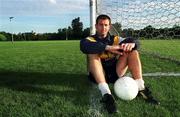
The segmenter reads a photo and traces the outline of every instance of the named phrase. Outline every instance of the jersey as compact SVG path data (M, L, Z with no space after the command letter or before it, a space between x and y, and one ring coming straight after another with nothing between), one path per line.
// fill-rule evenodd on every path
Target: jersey
M100 39L97 35L93 35L81 40L80 43L80 47L81 51L85 54L98 54L101 60L102 66L104 70L105 74L106 82L109 83L114 83L118 78L118 76L116 72L116 67L117 57L118 55L105 50L106 46L109 45L119 45L123 43L135 43L135 47L132 49L134 50L138 48L138 41L136 41L132 38L123 38L116 36L107 35L104 39ZM89 77L89 80L95 83L97 83L93 75L89 71L88 79Z
M122 38L118 36L112 36L108 34L104 39L100 39L97 34L90 36L85 38L80 41L80 48L83 53L88 54L98 54L101 59L103 65L108 65L112 63L114 61L116 61L117 56L118 55L105 50L107 44L108 45L119 45L123 43L135 43L135 48L134 46L133 50L137 49L138 44L137 43L134 39L129 37L130 38Z

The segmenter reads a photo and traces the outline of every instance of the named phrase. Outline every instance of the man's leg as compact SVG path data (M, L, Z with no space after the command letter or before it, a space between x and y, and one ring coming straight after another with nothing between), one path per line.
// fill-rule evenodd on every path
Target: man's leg
M122 77L125 73L128 67L130 71L134 80L135 80L138 86L139 94L142 95L145 100L151 103L156 104L161 104L156 100L155 100L151 94L151 93L148 88L144 86L144 81L142 77L142 69L140 60L138 51L136 50L133 51L127 54L125 54L119 58L119 60L117 64L116 70L119 77Z
M107 83L106 82L106 81L103 68L101 62L101 61L98 55L96 54L89 54L88 56L89 62L88 60L89 64L88 62L89 66L89 71L93 76L93 77L97 83L100 90L102 94L102 95L107 94L105 93L111 94L111 92Z
M101 60L97 54L89 54L88 57L88 63L89 71L93 76L94 77L96 82L97 82L99 90L100 90L103 97L102 102L106 103L105 104L105 107L109 113L113 113L117 111L117 110L114 98L113 97L111 94L111 92L107 83L106 82L105 75L102 65Z
M116 70L119 77L122 77L126 72L128 67L130 71L131 72L133 77L135 80L138 79L142 78L142 72L141 63L139 57L138 51L135 50L129 53L126 53L122 56L120 56L117 64Z
M127 69L128 68L132 75L133 79L137 82L139 90L143 90L144 88L144 82L142 78L142 69L140 60L139 55L137 50L135 50L129 53L126 53L122 56L120 56L119 61L118 61L116 70L119 77L121 77L126 73Z
M92 73L92 75L93 75L95 79L98 84L101 83L102 83L106 82L104 73L100 58L99 57L97 54L89 54L88 57L88 65L89 69L88 67L90 73Z

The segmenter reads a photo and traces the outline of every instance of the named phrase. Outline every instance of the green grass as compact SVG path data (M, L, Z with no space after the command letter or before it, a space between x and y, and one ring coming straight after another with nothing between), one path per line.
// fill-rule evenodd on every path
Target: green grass
M153 91L153 95L155 95L160 100L161 104L160 106L154 106L145 102L140 98L138 97L130 102L118 100L119 109L121 110L121 114L119 114L123 117L164 117L178 117L180 114L180 108L179 110L180 102L180 96L178 92L179 92L180 88L179 86L180 80L179 78L169 77L165 77L161 78L153 77L155 78L146 77L145 80L146 83L150 85L150 87ZM168 87L167 85L168 83Z
M179 72L180 70L180 66L179 68L180 62L180 48L179 43L180 45L180 40L141 40L141 44L140 49L142 56L141 56L143 68L144 73L145 72Z
M69 41L68 43L64 41L59 42L57 41L44 41L42 42L15 42L14 44L10 43L0 43L0 53L4 53L0 55L0 69L4 69L12 71L16 71L35 72L48 72L52 73L57 72L55 73L68 72L73 72L77 73L82 72L80 71L86 67L76 63L80 63L85 62L84 58L79 50L79 42L73 41ZM77 66L75 67L68 67L70 66Z
M159 72L166 72L164 73L169 72L173 72L177 73L180 72L180 68L179 64L175 63L177 62L165 60L153 57L154 56L150 56L147 54L142 54L141 57L142 63L143 73Z
M141 40L141 50L146 52L147 53L151 53L156 54L161 56L166 57L172 58L180 61L180 40Z
M0 43L0 108L0 116L5 117L38 117L36 116L45 117L92 117L88 110L91 106L90 101L90 92L92 92L92 88L86 77L86 62L85 57L79 50L79 41L41 41L33 42L15 42L14 44L7 42ZM180 78L176 77L145 77L145 82L150 86L153 91L153 94L161 101L161 105L157 107L146 103L141 99L137 98L134 100L129 102L118 99L117 102L119 107L120 113L112 116L133 117L138 117L143 116L150 117L154 116L159 117L178 117L180 113L179 105L180 107ZM180 72L179 66L176 62L153 57L142 53L141 55L144 72ZM154 52L154 47L149 43L155 43L155 41L142 41L142 49L149 48L148 52ZM176 55L166 53L164 50L159 52L164 56L172 56L179 60L179 53ZM106 117L110 117L103 109L100 114ZM170 51L175 46L169 46ZM163 49L165 47L161 44L160 45ZM100 105L99 101L96 105Z

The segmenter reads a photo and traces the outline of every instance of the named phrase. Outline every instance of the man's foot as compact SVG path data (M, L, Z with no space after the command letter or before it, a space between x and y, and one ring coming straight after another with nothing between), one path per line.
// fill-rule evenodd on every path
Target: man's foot
M110 113L116 113L117 111L117 109L114 97L110 94L105 94L102 99L101 102L105 104L105 109Z
M144 97L142 98L146 100L145 101L150 103L153 104L158 105L161 103L153 97L150 90L146 87L145 88L145 89L138 92L138 96Z

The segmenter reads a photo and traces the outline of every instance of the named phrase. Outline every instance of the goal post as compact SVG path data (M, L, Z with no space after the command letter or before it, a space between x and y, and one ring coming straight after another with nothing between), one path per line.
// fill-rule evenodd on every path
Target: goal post
M97 3L96 5L97 1L95 0L89 0L90 8L90 34L92 35L96 33L95 25L96 21L96 13Z

